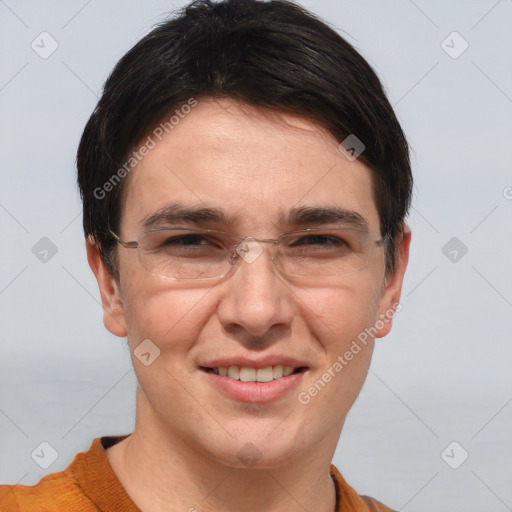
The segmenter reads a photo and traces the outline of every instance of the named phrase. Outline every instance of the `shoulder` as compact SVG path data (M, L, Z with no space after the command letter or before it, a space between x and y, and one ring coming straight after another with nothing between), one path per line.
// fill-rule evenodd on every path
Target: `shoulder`
M59 512L63 510L79 510L83 512L97 512L97 508L83 491L81 472L76 470L81 467L86 466L93 462L91 455L101 450L101 437L93 440L90 450L76 454L73 461L65 470L44 476L36 485L0 485L0 512L7 512Z
M91 502L81 493L79 489L66 473L66 471L63 471L45 476L36 484L31 486L25 485L6 485L0 486L0 510L3 512L40 512L43 510L46 512L53 512L62 511L62 504L73 504L74 509L86 512L96 512L97 508L91 508Z
M0 486L0 512L68 512L72 511L89 512L98 512L102 510L110 510L130 512L140 512L127 494L111 468L105 454L104 450L126 438L129 434L119 436L108 436L94 439L88 451L76 454L73 461L65 470L44 476L37 484L31 486L23 485L8 485Z
M345 480L341 474L334 465L331 464L330 471L332 477L335 483L337 499L337 507L335 512L395 512L395 511L373 498L366 496L359 495Z

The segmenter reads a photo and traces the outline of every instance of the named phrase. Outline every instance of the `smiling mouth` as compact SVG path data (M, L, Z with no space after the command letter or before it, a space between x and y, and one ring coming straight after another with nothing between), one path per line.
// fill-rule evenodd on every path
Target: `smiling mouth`
M221 377L226 377L236 381L249 382L259 382L264 383L285 378L296 373L302 373L308 370L308 367L299 367L295 368L291 366L277 365L256 369L251 367L235 366L211 368L205 367L199 367L204 371L208 373L212 373Z

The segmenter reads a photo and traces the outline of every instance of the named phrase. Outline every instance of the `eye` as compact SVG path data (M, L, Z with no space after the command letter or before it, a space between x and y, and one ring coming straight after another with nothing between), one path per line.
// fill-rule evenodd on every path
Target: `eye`
M194 234L185 235L173 236L168 237L162 242L162 246L167 245L182 245L186 246L199 245L203 245L211 243L211 239L210 239L203 235Z
M341 247L349 245L347 241L342 238L336 236L325 234L310 234L312 235L303 236L296 240L291 243L290 246L296 246L301 244L310 245L319 245L324 247L328 246L332 246Z
M174 252L179 251L182 255L186 252L203 253L210 253L214 251L216 252L223 249L225 246L225 242L213 236L193 233L167 236L160 242L159 247L168 252Z
M220 250L224 247L222 239L214 236L212 234L182 230L170 231L172 230L153 230L143 234L139 241L140 246L144 251L153 253L159 252L171 255L174 254L178 255L193 254L205 254Z

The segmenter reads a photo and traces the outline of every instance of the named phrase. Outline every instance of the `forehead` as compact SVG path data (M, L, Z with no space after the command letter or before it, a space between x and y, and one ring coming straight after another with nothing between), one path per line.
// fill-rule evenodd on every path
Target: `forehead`
M122 229L133 234L142 227L144 220L169 204L181 203L188 206L209 207L225 211L231 228L258 230L262 233L282 224L291 210L304 207L335 207L356 213L365 219L373 232L378 233L379 221L373 194L373 178L370 169L360 160L350 161L339 151L337 142L331 134L317 124L299 117L257 109L231 100L203 100L178 120L169 131L158 138L152 133L153 146L131 172L127 179L122 216Z

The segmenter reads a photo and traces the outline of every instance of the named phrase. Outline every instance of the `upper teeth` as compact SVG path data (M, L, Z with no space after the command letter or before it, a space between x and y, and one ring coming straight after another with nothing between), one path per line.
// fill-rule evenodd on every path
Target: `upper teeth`
M213 372L222 376L228 376L233 379L248 382L267 382L289 375L293 372L294 368L291 366L276 365L258 369L249 367L242 367L234 366L213 368Z

